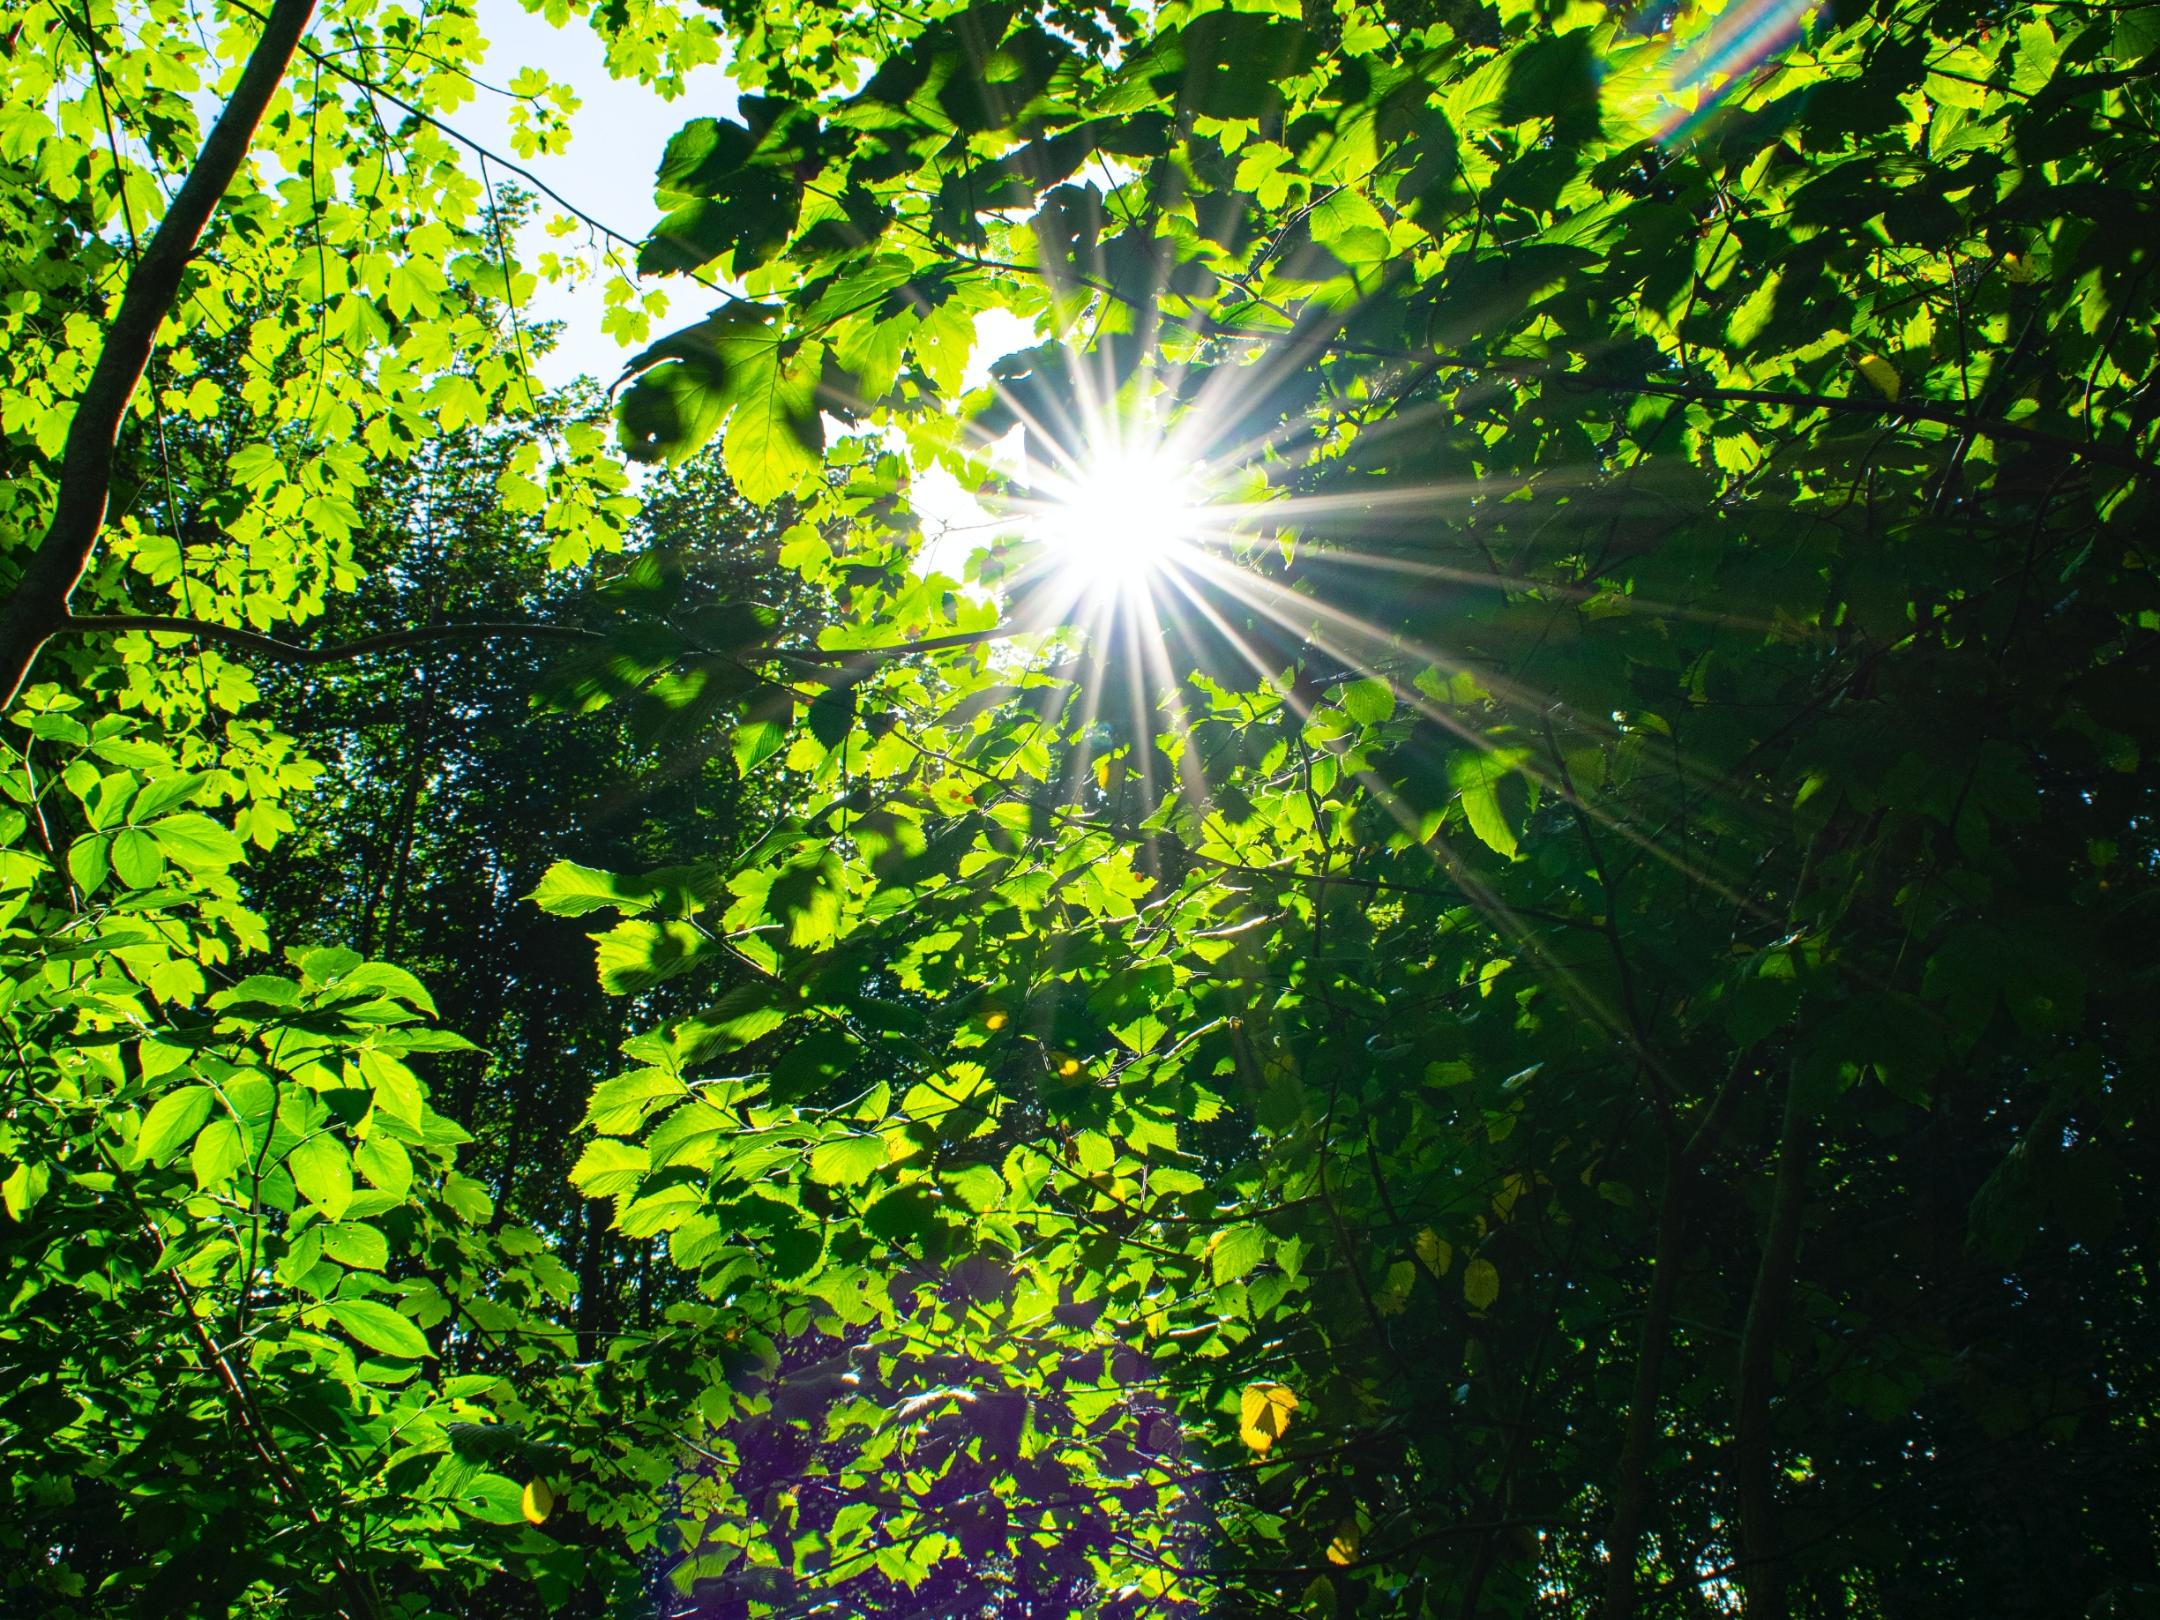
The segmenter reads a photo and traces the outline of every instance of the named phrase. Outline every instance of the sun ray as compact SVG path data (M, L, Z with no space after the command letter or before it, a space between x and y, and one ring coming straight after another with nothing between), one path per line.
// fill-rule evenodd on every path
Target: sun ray
M1668 848L1643 831L1618 820L1596 802L1568 793L1556 774L1529 760L1519 768L1543 789L1563 796L1625 841L1734 904L1748 904L1733 882L1703 869L1680 852ZM1214 581L1254 611L1263 614L1349 670L1369 668L1375 659L1314 628L1309 619L1299 620L1276 604L1277 593L1256 585L1244 571L1228 564L1214 563ZM1461 669L1437 650L1386 634L1354 616L1311 597L1293 594L1290 599L1310 614L1316 614L1357 638L1384 645L1389 651L1410 654L1442 668ZM1404 699L1415 711L1455 735L1468 746L1490 751L1494 744L1473 727L1413 690ZM1551 699L1514 690L1487 672L1476 675L1487 692L1527 714L1544 714L1555 705ZM1587 722L1593 734L1613 735L1612 723L1577 714L1577 723Z
M1492 890L1470 873L1441 835L1425 833L1422 816L1404 804L1399 795L1373 771L1363 769L1354 774L1361 785L1439 869L1444 878L1510 942L1540 960L1580 1011L1618 1036L1629 1037L1633 1034L1620 1009L1606 1005L1574 971L1552 954L1545 940ZM1277 672L1271 672L1233 625L1204 597L1187 589L1187 598L1246 659L1263 683L1277 688L1293 715L1302 722L1312 717L1315 707L1292 686L1282 686ZM1168 662L1159 645L1151 643L1151 650ZM1345 873L1342 880L1354 884L1356 880ZM1324 881L1334 873L1314 874Z
M1023 444L1017 475L992 497L999 530L1016 551L1004 576L1012 622L1032 628L1071 624L1097 661L1084 712L1093 726L1106 682L1127 685L1132 769L1150 806L1159 800L1158 766L1171 762L1180 796L1197 807L1206 797L1171 645L1186 636L1173 606L1211 633L1264 684L1279 686L1284 667L1316 655L1332 660L1348 678L1412 657L1454 676L1468 673L1507 710L1543 725L1557 701L1360 618L1316 593L1277 586L1249 566L1250 548L1285 530L1318 530L1295 554L1307 580L1366 575L1503 594L1528 588L1567 603L1604 594L1595 583L1518 579L1496 564L1484 572L1393 554L1350 538L1360 527L1388 529L1495 499L1491 480L1436 481L1408 487L1284 491L1280 471L1258 490L1238 485L1312 424L1274 414L1273 391L1311 364L1342 324L1330 316L1302 324L1222 365L1134 363L1133 354L1156 351L1148 331L1078 349L1045 346L1041 362L1063 386L996 387ZM1645 854L1734 901L1738 885L1656 830L1624 825L1536 757L1516 761L1524 776ZM1411 435L1465 414L1460 398L1445 412L1434 402L1404 406L1357 430L1371 440ZM1494 741L1419 691L1407 705L1469 747L1492 750ZM1769 628L1731 613L1644 600L1629 605L1663 617L1756 630ZM1263 650L1220 609L1229 601L1284 633L1280 650ZM1569 725L1610 742L1625 732L1620 717L1568 713ZM1583 517L1589 508L1558 501L1521 547L1539 547L1550 525ZM1410 832L1418 819L1385 791L1375 801ZM1156 729L1168 727L1169 748L1150 747L1152 707ZM1250 434L1233 431L1257 413L1273 424ZM1607 480L1586 469L1580 487L1595 490ZM973 434L981 449L996 441L987 431Z

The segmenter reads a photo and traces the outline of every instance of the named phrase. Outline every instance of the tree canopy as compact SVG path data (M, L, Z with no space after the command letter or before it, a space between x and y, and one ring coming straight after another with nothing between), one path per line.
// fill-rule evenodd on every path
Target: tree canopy
M937 1617L2130 1616L2160 1612L2160 1359L2148 1345L2158 1149L2149 1125L2156 722L2160 9L2092 0L1735 0L1633 10L1589 0L1228 0L546 7L663 94L723 60L740 103L685 114L634 221L546 190L521 162L577 134L575 86L520 72L508 156L460 131L486 45L468 0L27 0L0 33L0 656L10 694L0 782L0 1267L0 1608L29 1615ZM548 389L539 280L601 280L623 375Z

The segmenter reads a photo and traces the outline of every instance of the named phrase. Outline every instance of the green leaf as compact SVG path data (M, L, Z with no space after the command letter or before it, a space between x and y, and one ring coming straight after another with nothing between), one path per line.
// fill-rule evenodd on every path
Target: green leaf
M1494 1263L1484 1258L1476 1258L1466 1264L1463 1275L1463 1288L1465 1300L1475 1310L1486 1310L1498 1301L1501 1288L1500 1275Z
M370 1081L375 1105L391 1116L414 1126L420 1125L423 1108L423 1095L417 1077L403 1064L373 1049L363 1049L356 1058L361 1072Z
M859 1185L872 1177L886 1160L887 1150L883 1137L871 1135L843 1137L821 1143L813 1149L809 1163L811 1179L819 1184L851 1187Z
M385 1269L389 1259L388 1243L383 1233L375 1227L357 1222L339 1222L326 1228L323 1234L324 1252L328 1257L349 1268L377 1271Z
M738 725L731 740L731 750L738 773L746 775L785 746L788 734L787 727L773 720L750 720Z
M1381 724L1394 715L1397 700L1391 682L1375 677L1358 680L1346 686L1340 696L1340 702L1345 711L1362 726L1373 727Z
M301 1194L320 1207L333 1220L341 1219L353 1196L352 1159L342 1142L329 1134L317 1133L295 1147L286 1160L287 1168Z
M341 947L327 947L306 951L299 960L305 984L317 988L331 988L362 966L363 960L357 952Z
M1267 1233L1257 1225L1248 1224L1224 1229L1209 1244L1209 1257L1213 1281L1219 1286L1242 1279L1266 1259L1269 1247Z
M791 1008L781 998L781 987L768 981L753 981L734 987L712 1005L675 1023L668 1032L669 1045L680 1063L693 1065L748 1045L774 1032L786 1022Z
M629 914L649 909L651 897L626 890L625 881L619 875L566 860L557 860L547 870L529 897L544 911L556 916L579 917L601 909L615 908Z
M206 773L192 772L153 780L141 788L130 808L130 817L138 824L150 821L163 813L195 796L208 780Z
M359 1343L374 1351L407 1359L424 1359L433 1353L426 1338L415 1324L391 1307L371 1298L332 1301L327 1308L331 1316L344 1331Z
M603 990L612 995L634 995L686 970L708 948L705 936L688 923L628 921L603 934L594 935L598 973Z
M1003 1178L989 1165L976 1164L942 1177L943 1183L966 1208L979 1213L993 1208L1004 1198L1006 1187Z
M675 1229L703 1209L707 1198L701 1188L679 1183L662 1187L630 1202L619 1211L615 1225L625 1236L634 1239L650 1238Z
M189 1085L163 1095L149 1110L136 1139L135 1158L138 1164L161 1165L181 1144L194 1136L208 1117L216 1098L215 1090L205 1085Z
M90 833L77 838L69 848L67 862L69 874L85 896L94 894L110 873L110 840L106 834Z
M602 1138L589 1142L570 1173L570 1182L591 1197L620 1195L634 1191L649 1169L649 1154L645 1147L610 1138Z
M751 157L757 142L747 127L732 120L703 117L690 120L669 139L655 175L656 192L663 197L691 198L714 195L725 187Z
M12 1221L23 1222L49 1189L51 1178L51 1167L42 1161L34 1164L16 1164L0 1182L0 1200Z
M776 312L762 305L739 301L722 307L697 325L671 333L635 357L625 371L637 379L625 393L618 408L619 437L627 453L640 461L677 461L704 445L716 433L760 365L770 368Z
M483 1225L493 1217L494 1201L480 1181L461 1173L453 1172L444 1179L443 1190L445 1201L452 1210L474 1225Z
M1519 755L1504 751L1473 751L1451 754L1448 763L1449 777L1473 833L1491 850L1512 860L1518 852L1517 840L1502 811L1498 785L1513 772Z
M1506 84L1498 111L1501 122L1514 123L1533 118L1551 117L1558 137L1575 143L1595 132L1599 116L1600 78L1587 31L1534 39L1517 48L1506 60Z
M369 1184L394 1198L402 1199L412 1184L413 1172L409 1154L403 1143L378 1133L356 1147L352 1155L354 1167Z
M223 1185L247 1159L247 1140L237 1123L229 1118L220 1118L207 1124L196 1137L191 1156L191 1167L199 1190L207 1191Z
M753 169L730 175L726 196L695 199L667 213L640 249L637 262L642 273L694 272L719 259L727 258L734 275L772 260L792 233L801 208L802 188L784 175Z
M718 432L735 397L716 372L672 360L642 374L622 396L618 408L618 433L625 452L639 462L677 461L699 449Z
M283 1008L299 1005L300 989L295 981L273 975L253 974L219 993L210 1001L213 1006L226 1008L254 1003Z
M821 466L825 434L815 398L822 353L811 349L784 356L776 345L768 343L747 352L736 382L739 402L730 418L723 442L728 473L744 496L762 506L788 493Z
M132 889L146 889L154 886L163 874L165 867L164 857L153 837L139 828L127 827L114 834L111 851L112 867L123 885Z
M806 719L810 732L827 751L838 747L851 728L854 716L853 694L842 692L826 692L820 694L807 706Z
M148 830L164 854L189 871L220 871L244 859L244 851L238 839L226 828L199 812L180 812L163 818L151 824Z
M423 1013L433 1015L436 1010L433 1000L419 979L406 969L382 962L365 962L345 973L338 987L342 994L351 995L366 991L401 1001Z
M506 1526L523 1522L523 1489L517 1482L493 1473L480 1473L467 1478L456 1488L454 1499L459 1511L483 1523Z
M283 471L284 462L274 447L267 443L255 442L243 446L227 458L227 470L236 482L247 488L256 488L279 477Z

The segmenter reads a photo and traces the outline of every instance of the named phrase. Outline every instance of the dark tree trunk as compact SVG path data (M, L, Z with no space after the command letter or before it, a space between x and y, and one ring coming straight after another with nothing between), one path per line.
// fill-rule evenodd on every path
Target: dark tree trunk
M1791 1289L1805 1202L1808 1161L1814 1146L1813 1119L1804 1105L1802 1084L1797 1073L1789 1077L1779 1139L1775 1181L1760 1263L1742 1336L1736 1392L1734 1471L1741 1534L1739 1567L1747 1620L1784 1620L1788 1610L1787 1579L1777 1521L1775 1467L1770 1440L1770 1399L1775 1380L1775 1350Z
M1656 1236L1651 1282L1645 1308L1622 1448L1615 1481L1613 1511L1604 1536L1608 1559L1605 1589L1599 1611L1600 1620L1630 1620L1636 1604L1635 1566L1650 1505L1650 1467L1654 1454L1663 1366L1671 1344L1672 1316L1695 1169L1685 1152L1668 1151L1665 1193Z

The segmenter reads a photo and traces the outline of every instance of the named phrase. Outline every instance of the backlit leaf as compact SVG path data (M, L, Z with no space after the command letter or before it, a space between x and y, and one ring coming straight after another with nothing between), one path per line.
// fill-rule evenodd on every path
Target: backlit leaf
M209 1086L191 1085L176 1089L159 1098L145 1117L135 1145L136 1162L142 1164L160 1164L201 1128L216 1100L216 1094Z
M1500 1276L1496 1266L1486 1258L1476 1258L1466 1264L1463 1280L1464 1299L1473 1309L1482 1310L1489 1308L1498 1300L1500 1293Z
M544 1524L552 1511L556 1500L554 1491L545 1479L536 1477L526 1483L522 1490L520 1502L521 1514L526 1523L536 1526Z
M415 1324L390 1306L374 1298L332 1301L327 1308L330 1315L345 1332L367 1348L386 1354L411 1359L419 1359L432 1354L428 1341Z
M1246 1386L1240 1397L1240 1439L1256 1453L1265 1455L1283 1435L1299 1405L1298 1398L1288 1386L1278 1383L1264 1383Z

